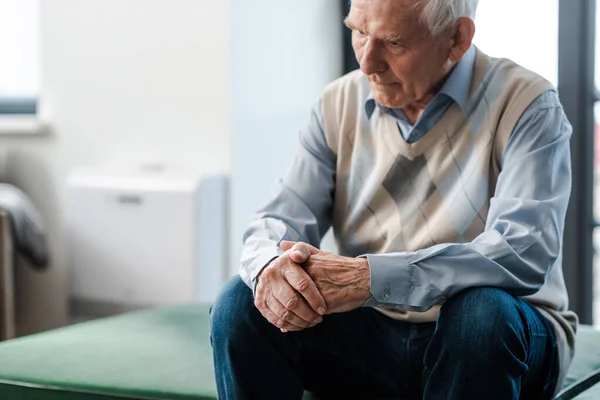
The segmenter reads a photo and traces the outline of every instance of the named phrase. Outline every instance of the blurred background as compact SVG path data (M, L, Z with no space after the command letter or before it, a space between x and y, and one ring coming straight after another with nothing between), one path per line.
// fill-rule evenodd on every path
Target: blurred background
M22 335L133 309L193 301L211 302L220 284L237 270L243 231L254 213L268 198L273 183L284 171L295 148L298 130L307 122L310 109L327 83L357 67L349 43L349 33L341 22L348 9L347 0L229 0L0 0L0 186L0 209L5 208L5 234L0 236L4 254L0 293L1 317L14 322L13 335ZM597 8L594 0L479 0L475 43L489 55L510 58L555 83L575 132L572 142L574 178L573 193L565 235L564 268L573 307L584 322L600 324L600 262L595 250L600 248L600 197L596 195L600 157L600 132L597 123L600 75L600 40L596 40Z

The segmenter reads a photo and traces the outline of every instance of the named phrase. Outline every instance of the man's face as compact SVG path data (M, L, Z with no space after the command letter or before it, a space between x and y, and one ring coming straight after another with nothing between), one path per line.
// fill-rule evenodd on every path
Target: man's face
M448 58L452 42L451 34L441 34L434 38L420 20L420 10L415 7L416 0L353 0L350 12L345 24L353 30L352 39L353 48L361 69L368 77L375 100L382 105L393 108L419 107L427 104L439 84L450 68Z

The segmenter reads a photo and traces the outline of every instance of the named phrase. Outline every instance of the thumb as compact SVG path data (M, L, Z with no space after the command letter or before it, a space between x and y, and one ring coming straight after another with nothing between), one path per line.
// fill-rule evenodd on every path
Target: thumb
M314 255L320 252L320 250L306 243L300 242L294 244L291 249L287 252L291 260L298 264L301 264L307 261L311 255Z
M285 251L288 256L294 263L298 264L302 264L307 260L310 255L309 251L303 251L304 249L298 249L299 242L285 241L280 242L280 248Z
M280 247L284 252L290 250L296 243L296 242L284 240L279 243Z
M298 242L292 247L292 251L294 251L299 250L300 252L307 253L310 255L315 255L322 251L321 250L309 244L302 242Z

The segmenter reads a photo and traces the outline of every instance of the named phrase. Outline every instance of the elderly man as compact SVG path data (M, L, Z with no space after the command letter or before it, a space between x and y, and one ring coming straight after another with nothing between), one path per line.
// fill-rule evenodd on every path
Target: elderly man
M299 149L271 201L259 213L245 234L241 273L225 285L212 310L212 340L220 399L300 399L304 390L314 391L319 397L344 399L390 397L434 399L550 399L560 386L572 357L577 317L569 311L561 263L561 242L570 189L569 125L554 88L546 80L508 60L490 58L472 45L477 0L353 0L346 24L353 32L353 46L361 68L328 85L312 111L311 120L301 132ZM333 227L340 256L317 249L328 228Z

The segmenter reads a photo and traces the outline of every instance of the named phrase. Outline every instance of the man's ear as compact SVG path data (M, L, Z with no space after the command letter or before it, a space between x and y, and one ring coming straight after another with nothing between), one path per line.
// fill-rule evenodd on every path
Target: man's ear
M452 43L449 56L449 60L453 63L458 62L468 50L470 48L475 32L475 25L472 19L465 17L459 19L452 38Z

